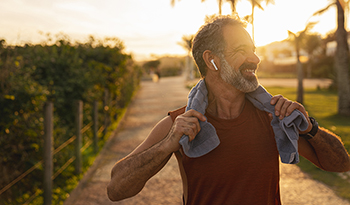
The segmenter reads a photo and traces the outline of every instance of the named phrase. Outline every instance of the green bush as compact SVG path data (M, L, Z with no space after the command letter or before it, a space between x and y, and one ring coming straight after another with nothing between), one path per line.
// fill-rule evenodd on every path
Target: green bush
M92 104L95 100L99 101L99 125L103 125L105 113L109 116L109 123L114 121L131 99L133 93L140 81L141 70L133 61L132 56L124 53L123 43L118 38L106 38L102 40L96 40L91 36L88 43L72 43L67 36L60 35L55 43L49 45L48 42L36 45L12 46L6 45L5 40L0 40L0 163L0 188L4 187L35 164L43 159L43 106L48 99L54 103L54 148L56 148L75 134L74 125L74 100L80 100L84 102L84 116L83 121L85 125L91 122ZM0 195L0 200L7 204L23 204L34 192L38 191L39 195L32 203L41 201L42 177L44 173L41 166L10 189ZM54 204L59 204L64 200L65 192L72 189L69 181L80 176L75 176L73 167L69 166L54 182ZM72 143L54 156L54 173L74 154L74 143ZM84 143L92 138L92 133L91 129L84 133ZM93 156L91 149L86 154ZM83 163L87 166L92 163Z

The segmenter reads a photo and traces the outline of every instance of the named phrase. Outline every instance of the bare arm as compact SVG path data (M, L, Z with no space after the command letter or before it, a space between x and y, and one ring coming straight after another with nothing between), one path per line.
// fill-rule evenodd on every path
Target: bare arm
M350 160L349 155L346 150L340 138L333 133L323 128L319 128L317 133L312 139L308 140L299 137L299 150L300 154L319 167L327 171L339 172L343 172L350 171ZM308 117L308 115L303 105L289 100L280 95L274 96L271 100L271 104L275 105L275 114L281 118L279 119L283 119L283 117L288 116L296 109L302 112L308 121L309 125L306 131L299 133L303 134L308 132L312 129L312 125Z
M125 158L116 163L112 170L111 176L111 180L107 188L108 197L113 201L118 201L135 195L140 192L148 180L160 170L161 170L168 161L172 154L172 153L180 149L179 141L183 134L189 135L190 139L193 139L200 130L198 119L205 120L204 116L198 112L191 110L177 117L174 124L169 116L165 118L156 125L144 142Z
M147 181L163 167L167 162L173 153L163 148L164 141L156 144L149 148L135 155L132 155L121 160L116 164L112 170L111 175L111 180L109 184L107 189L109 198L113 201L117 201L134 196L141 191Z
M338 172L343 172L350 171L350 158L340 138L333 133L323 128L319 128L317 133L312 139L306 140L300 137L299 144L299 148L300 154L312 162L319 167L327 171Z

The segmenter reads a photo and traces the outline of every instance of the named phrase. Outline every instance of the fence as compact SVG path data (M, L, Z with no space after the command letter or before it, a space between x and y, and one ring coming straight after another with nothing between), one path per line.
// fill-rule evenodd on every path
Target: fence
M83 127L83 103L80 99L75 102L75 128L76 132L74 136L71 137L55 149L53 145L53 111L54 106L52 102L48 101L45 103L44 112L44 153L43 160L40 161L23 173L4 187L0 189L0 195L5 192L17 183L29 175L29 174L43 165L44 169L43 185L43 193L44 205L48 205L52 204L52 191L54 179L58 176L71 164L75 161L74 165L76 174L81 174L82 170L82 152L85 151L92 143L95 154L98 152L98 144L101 133L107 130L109 119L109 114L104 114L104 125L98 128L98 101L93 101L92 118L93 121ZM75 155L72 157L53 174L53 156L62 150L75 141ZM82 143L82 139L83 133L92 128L93 134L93 139L88 139L84 145ZM27 199L24 204L28 204L42 193L39 189ZM106 108L107 104L105 101L103 107ZM111 102L112 107L116 102Z

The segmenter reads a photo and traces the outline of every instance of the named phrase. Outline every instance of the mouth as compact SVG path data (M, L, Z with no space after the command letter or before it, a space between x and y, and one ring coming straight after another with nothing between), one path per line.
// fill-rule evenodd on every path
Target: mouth
M243 72L248 74L253 75L255 76L256 74L256 70L254 69L244 69Z
M247 62L245 63L240 66L240 70L242 74L250 76L256 76L257 66L258 65L251 63L247 63Z

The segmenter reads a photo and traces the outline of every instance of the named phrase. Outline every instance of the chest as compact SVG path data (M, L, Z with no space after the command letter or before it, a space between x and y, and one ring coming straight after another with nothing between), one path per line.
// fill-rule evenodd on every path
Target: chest
M254 116L240 123L217 124L221 122L211 122L215 127L220 140L220 145L215 149L209 153L199 158L189 158L185 156L183 160L184 167L188 175L192 175L192 170L201 170L202 177L211 177L215 176L219 178L226 178L234 173L237 177L242 174L253 174L265 172L269 172L272 168L278 166L278 153L274 136L273 131L268 120L267 120ZM198 176L198 173L194 175Z

